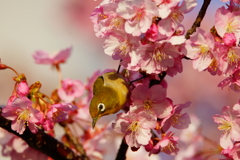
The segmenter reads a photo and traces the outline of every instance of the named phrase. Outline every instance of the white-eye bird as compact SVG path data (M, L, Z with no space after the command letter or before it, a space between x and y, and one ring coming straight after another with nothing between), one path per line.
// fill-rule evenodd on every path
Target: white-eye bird
M103 116L113 114L117 112L122 109L127 100L129 92L129 83L125 81L125 80L121 74L114 72L108 72L98 77L94 83L93 88L93 97L91 101L89 109L91 117L92 117L92 127L94 128L99 118Z

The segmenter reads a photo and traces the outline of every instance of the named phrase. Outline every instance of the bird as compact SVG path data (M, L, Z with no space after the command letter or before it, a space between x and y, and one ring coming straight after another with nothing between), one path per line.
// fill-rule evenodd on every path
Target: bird
M118 73L113 71L114 72L109 72L105 73L97 78L93 85L93 96L90 103L89 111L92 118L92 127L94 128L98 120L103 116L110 115L120 111L127 101L129 93L129 87L130 83L126 81L122 75Z

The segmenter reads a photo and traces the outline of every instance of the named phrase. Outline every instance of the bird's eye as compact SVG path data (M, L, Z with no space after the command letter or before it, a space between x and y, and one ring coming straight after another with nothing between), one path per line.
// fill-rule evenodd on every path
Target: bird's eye
M105 111L105 105L103 103L99 103L98 106L98 110L102 112Z

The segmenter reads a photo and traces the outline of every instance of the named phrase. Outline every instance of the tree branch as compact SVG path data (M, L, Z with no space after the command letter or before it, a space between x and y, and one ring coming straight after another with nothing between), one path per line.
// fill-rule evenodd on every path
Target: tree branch
M3 128L9 132L21 138L31 147L39 151L56 160L85 160L86 157L82 155L83 156L80 156L75 153L68 147L54 138L40 130L35 134L30 131L27 127L23 134L21 134L21 135L11 129L11 125L12 121L8 120L1 115L2 111L1 107L0 109L0 127Z
M188 30L186 35L185 36L186 39L189 39L191 34L195 32L197 27L200 27L200 25L204 17L208 7L211 1L212 0L204 0L204 2L201 8L195 21L190 29Z
M125 141L124 137L123 137L120 147L118 151L117 156L115 160L125 160L126 158L126 153L128 149L128 146Z

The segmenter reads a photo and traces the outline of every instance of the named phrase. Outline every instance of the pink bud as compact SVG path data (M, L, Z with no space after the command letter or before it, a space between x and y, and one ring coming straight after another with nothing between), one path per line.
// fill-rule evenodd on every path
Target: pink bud
M18 83L17 88L17 94L21 96L25 96L29 93L29 89L28 85L26 81L20 81L22 82Z
M234 33L225 33L223 39L222 39L225 45L228 46L236 46L236 37Z

